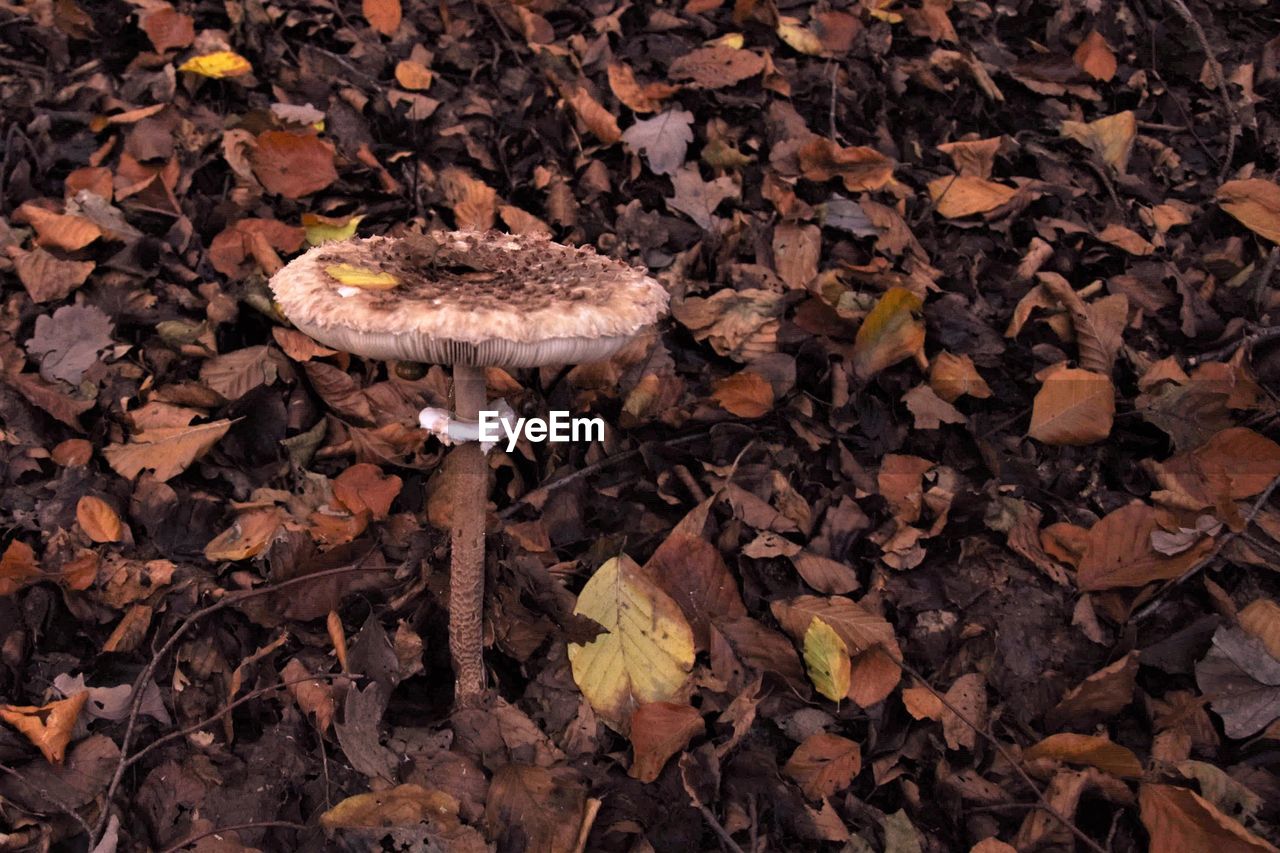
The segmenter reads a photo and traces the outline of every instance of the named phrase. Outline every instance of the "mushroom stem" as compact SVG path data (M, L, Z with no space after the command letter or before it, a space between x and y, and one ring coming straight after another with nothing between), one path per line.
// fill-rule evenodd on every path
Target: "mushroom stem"
M474 704L484 691L483 640L483 610L485 567L485 520L488 498L488 471L484 454L478 442L468 442L452 449L448 463L454 468L453 480L457 499L453 509L449 606L449 643L455 671L455 702L459 707ZM484 368L456 363L453 367L455 410L459 418L476 420L487 399Z

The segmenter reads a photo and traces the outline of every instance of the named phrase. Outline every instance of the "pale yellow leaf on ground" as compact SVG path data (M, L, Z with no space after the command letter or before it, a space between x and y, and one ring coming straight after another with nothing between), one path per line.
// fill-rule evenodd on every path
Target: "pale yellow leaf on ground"
M144 469L154 469L156 478L163 482L182 472L198 458L208 452L226 433L233 422L225 419L191 427L158 428L137 433L129 443L110 445L102 451L113 470L130 481Z
M252 67L248 60L233 51L219 51L205 55L193 57L179 66L178 70L216 79L235 77L252 73Z
M824 49L821 41L813 32L802 25L797 19L786 17L781 17L776 28L776 32L780 39L790 47L800 53L812 56L820 55Z
M586 645L570 643L568 652L574 679L596 712L614 728L626 732L633 709L642 704L669 700L685 683L695 656L693 633L678 604L648 579L632 559L624 555L605 561L582 589L574 612L597 621L607 631Z
M955 219L988 212L997 208L1009 201L1017 193L1015 188L974 176L958 175L937 178L928 184L928 190L938 213L946 218Z
M1268 180L1253 178L1253 179L1229 181L1219 188L1216 197L1219 204L1224 210L1255 233L1275 243L1280 243L1280 185Z
M1092 766L1122 778L1139 778L1143 770L1141 763L1133 752L1105 737L1068 733L1061 733L1049 736L1024 751L1022 756L1027 760L1046 758L1072 764Z
M1115 410L1114 388L1110 377L1080 369L1069 368L1059 370L1046 378L1034 401L1029 437L1051 445L1085 445L1106 439L1110 433Z
M851 685L851 663L848 647L835 630L819 617L814 617L804 635L803 646L803 655L809 677L819 693L832 701L839 701L847 695Z
M432 822L451 819L457 823L458 801L448 794L413 784L403 784L386 790L355 795L343 800L321 815L321 825L328 830L340 828L384 828L400 826L411 826L424 822Z

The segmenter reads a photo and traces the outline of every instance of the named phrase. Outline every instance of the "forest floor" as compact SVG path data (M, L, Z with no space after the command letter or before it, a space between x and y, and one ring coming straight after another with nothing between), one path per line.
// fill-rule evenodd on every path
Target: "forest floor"
M1280 839L1280 430L1280 10L1263 0L736 0L528 0L28 0L0 6L0 851L442 850L447 851L1275 851ZM448 371L366 360L317 345L281 317L266 280L308 245L343 237L484 228L544 235L646 268L671 294L671 316L608 363L488 373L489 392L525 414L562 410L606 419L605 441L491 451L484 702L455 710L446 631L451 493L444 446L417 426L419 408L450 405ZM608 672L577 664L590 649L618 654Z

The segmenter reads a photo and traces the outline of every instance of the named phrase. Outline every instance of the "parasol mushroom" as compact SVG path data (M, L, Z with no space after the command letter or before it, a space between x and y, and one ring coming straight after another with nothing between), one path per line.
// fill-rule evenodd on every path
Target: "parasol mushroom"
M475 420L486 403L485 367L514 368L572 364L607 359L665 312L669 297L660 284L628 265L596 255L592 249L565 246L538 236L517 236L492 231L435 233L398 238L376 237L316 246L273 275L270 284L282 312L297 328L323 344L369 358L452 365L455 414L460 419ZM488 468L479 444L468 441L451 450L448 462L459 499L452 518L449 608L449 640L455 675L455 702L471 705L484 691L482 616Z

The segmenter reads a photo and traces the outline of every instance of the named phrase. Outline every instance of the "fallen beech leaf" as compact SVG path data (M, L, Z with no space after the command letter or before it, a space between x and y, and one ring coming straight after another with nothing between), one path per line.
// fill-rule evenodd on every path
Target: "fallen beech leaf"
M433 74L431 70L421 63L413 59L398 61L394 72L397 82L405 89L416 91L421 91L429 89L433 81Z
M1110 81L1117 71L1117 60L1104 39L1096 30L1090 32L1082 41L1073 55L1073 62L1089 75L1100 82Z
M1092 766L1122 778L1139 778L1143 771L1141 763L1132 751L1113 742L1109 738L1068 733L1061 733L1049 736L1023 751L1023 759L1030 760L1048 758L1072 764Z
M384 476L380 467L369 463L359 463L346 469L332 481L334 498L354 514L368 509L375 521L385 519L395 498L399 495L402 487L402 479L396 475Z
M290 359L300 362L305 362L315 358L320 358L334 355L337 351L320 345L307 335L292 329L277 326L272 328L273 337L282 350Z
M142 14L139 24L150 40L156 52L162 54L172 49L181 49L191 45L195 37L194 20L191 16L179 12L167 4L150 9Z
M873 191L884 187L892 180L894 161L872 148L862 146L842 147L833 141L821 136L815 136L798 151L798 159L803 176L806 180L822 182L837 176L842 180L846 189L851 192Z
M401 0L363 0L362 7L363 15L373 29L385 36L393 36L400 25L402 17L402 11Z
M252 72L252 66L248 60L233 51L218 51L212 53L190 58L178 67L179 71L194 73L201 76L217 79L228 78L246 75Z
M505 764L494 773L492 781L480 786L480 792L487 786L487 794L483 795L485 827L497 850L545 851L549 853L574 853L578 843L578 833L587 812L586 788L576 771L563 767L551 769L519 763ZM456 853L484 853L491 849L477 835L478 849L453 844L436 846L431 849Z
M623 135L614 116L592 96L586 88L578 86L566 99L578 117L590 132L606 145L612 145L622 140Z
M12 540L0 558L0 597L10 596L20 589L30 580L40 575L40 571L36 563L34 552L30 546L20 540Z
M1151 462L1149 468L1163 489L1175 496L1179 504L1197 508L1216 507L1224 501L1244 500L1260 493L1280 474L1280 444L1250 429L1243 427L1230 427L1215 434L1206 442L1191 452L1178 454L1163 462Z
M342 801L321 815L320 823L327 830L346 828L372 828L381 829L400 826L414 826L425 822L457 825L458 801L442 791L428 789L416 784L402 784L385 790L355 795Z
M674 195L667 200L667 207L685 214L708 233L716 233L726 222L714 213L722 202L740 196L740 187L731 176L725 175L710 181L704 181L696 165L689 164L677 171L672 179ZM731 291L720 291L717 295Z
M810 680L820 694L833 701L839 701L845 698L851 686L851 663L848 647L835 630L820 618L814 616L804 634L803 643L803 657Z
M1090 149L1104 162L1122 174L1126 172L1133 146L1137 136L1137 122L1135 114L1130 110L1090 122L1063 121L1060 130L1061 134L1076 141Z
M883 646L896 655L898 650L893 628L887 620L871 612L850 598L839 596L824 597L805 595L790 599L773 601L769 607L783 629L801 643L813 618L817 616L835 630L853 654L860 654L877 646Z
M869 708L888 698L901 681L902 671L899 665L876 647L853 656L851 668L851 685L847 697L857 705L863 708Z
M105 501L95 496L85 495L79 499L76 509L77 522L94 543L107 543L120 541L124 536L124 524L113 508Z
M293 200L322 190L334 183L338 177L334 162L335 153L332 146L312 133L270 130L259 134L249 156L254 174L267 191Z
M1216 198L1221 208L1257 234L1275 243L1280 243L1280 185L1263 179L1254 178L1226 182L1217 191Z
M984 839L971 847L969 853L1017 853L1017 850L1011 845L996 838L992 837Z
M783 774L799 783L805 796L816 801L834 794L848 787L861 768L861 752L858 742L824 732L817 732L804 740L791 755L783 768Z
M282 681L289 684L287 688L304 715L313 713L317 730L322 736L329 728L336 712L336 704L333 685L325 681L309 678L312 674L305 665L293 657L283 669L280 676Z
M626 732L630 715L637 705L669 699L685 683L695 655L693 633L678 604L643 574L633 560L624 555L605 561L580 592L574 614L586 616L601 624L607 631L586 645L569 643L568 652L574 680L597 713L614 728Z
M453 212L459 229L482 230L490 229L495 222L497 206L497 193L481 180L474 177L465 169L450 166L441 172L441 181L446 200Z
M953 750L963 748L972 749L976 743L976 734L971 726L951 708L957 709L972 724L980 727L984 725L987 714L987 697L984 677L979 673L969 673L958 677L944 695L946 703L927 687L919 686L903 689L903 700L908 712L917 719L930 719L942 723L944 735L948 747Z
M1212 540L1203 540L1199 545L1172 557L1160 554L1151 546L1151 534L1158 528L1155 510L1143 503L1131 503L1112 512L1093 525L1088 534L1088 544L1078 564L1077 582L1080 589L1086 591L1142 586L1152 581L1177 578L1192 565L1213 545Z
M87 218L71 214L61 214L30 203L25 203L19 207L16 213L24 217L36 231L36 241L40 246L73 252L85 247L103 235L103 230Z
M1245 829L1242 825L1190 790L1175 786L1156 784L1142 784L1139 789L1140 818L1150 838L1150 851L1213 851L1217 853L1276 853L1277 848Z
M164 482L182 472L198 458L208 452L226 433L234 421L225 419L191 427L159 428L141 432L133 436L129 443L108 445L102 453L115 472L132 481L143 469L152 469L159 481Z
M1270 655L1262 641L1252 636L1241 628L1223 625L1214 634L1211 646L1205 658L1195 665L1197 685L1210 700L1210 707L1223 719L1223 727L1228 737L1238 739L1252 736L1280 717L1280 661Z
M1271 655L1280 661L1280 605L1270 599L1260 598L1253 601L1240 611L1238 618L1241 626L1247 633L1261 641Z
M813 32L802 25L798 19L787 17L780 17L775 31L781 40L790 47L800 53L811 56L820 55L823 51L823 43Z
M1064 727L1078 730L1087 729L1096 723L1112 718L1133 701L1139 662L1137 652L1131 652L1108 666L1092 674L1069 691L1045 716L1046 726L1054 729Z
M50 452L50 457L56 464L66 467L79 467L87 464L92 457L93 447L86 439L67 439L57 444Z
M882 296L863 321L856 335L853 356L855 374L865 381L882 370L906 358L913 357L922 361L926 327L918 315L922 309L922 301L919 296L902 287L892 287Z
M666 702L654 702L640 705L632 715L629 737L634 748L634 759L628 775L642 782L648 783L657 779L667 761L674 755L686 747L692 738L703 733L705 726L698 710L688 705Z
M95 268L95 263L91 261L61 260L38 246L29 251L25 251L11 246L8 251L14 262L14 270L33 301L40 303L60 301L69 295L84 283Z
M675 59L668 68L669 75L676 80L692 80L694 84L706 88L722 88L734 85L765 70L766 65L764 57L752 51L719 45L696 49Z
M750 419L762 417L772 411L774 400L772 387L767 379L747 369L714 382L712 397L720 407L737 416Z
M822 244L821 231L817 226L783 223L775 226L772 244L775 266L779 275L789 288L802 291L815 277L818 273Z
M1099 240L1115 246L1130 254L1137 256L1144 256L1152 254L1155 250L1153 244L1131 229L1114 223L1105 227L1098 235Z
M0 719L12 726L28 738L51 764L60 764L72 737L78 717L89 697L89 693L86 689L66 699L53 702L40 707L5 705L0 705Z
M617 62L609 63L607 70L608 81L613 94L626 106L637 113L657 112L662 106L662 101L679 91L680 87L660 82L653 82L643 85L639 84L631 67Z
M979 399L989 399L992 395L992 391L977 370L971 358L967 355L955 355L944 350L934 358L931 364L929 376L929 384L938 397L952 404L960 397L966 395Z
M971 176L958 175L937 178L928 184L928 190L938 213L946 218L953 219L989 212L1008 202L1016 193L1017 189L985 179Z
M252 509L238 514L233 524L209 542L204 549L204 557L211 562L244 560L257 556L266 550L283 519L283 511L277 507Z
M692 123L694 118L692 113L682 110L669 110L651 118L638 121L621 134L621 138L630 149L643 154L654 174L674 175L684 163L688 145L693 139Z
M937 145L938 150L948 155L951 159L956 172L961 176L968 176L984 179L990 179L995 158L1003 142L1004 137L993 137L985 139L959 141Z
M1027 434L1032 438L1051 445L1085 445L1101 441L1109 436L1115 412L1115 391L1110 377L1077 368L1067 368L1056 371L1046 378L1033 403L1032 421Z

